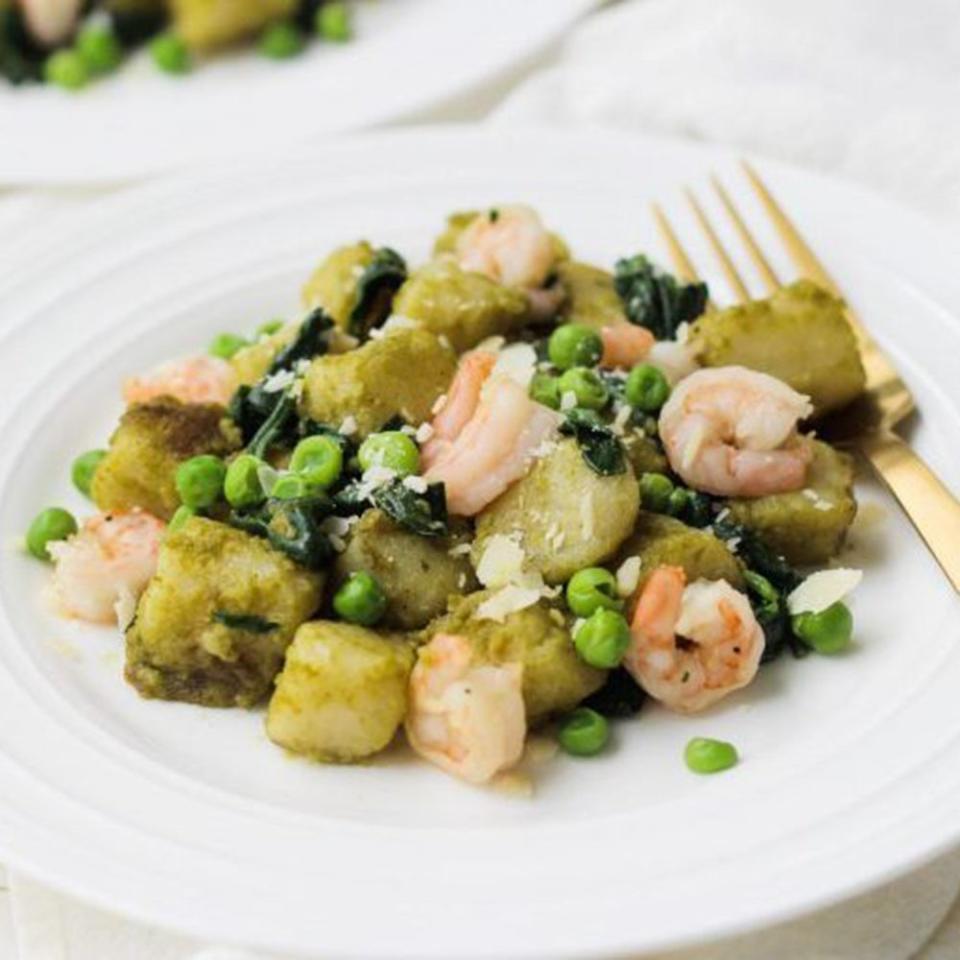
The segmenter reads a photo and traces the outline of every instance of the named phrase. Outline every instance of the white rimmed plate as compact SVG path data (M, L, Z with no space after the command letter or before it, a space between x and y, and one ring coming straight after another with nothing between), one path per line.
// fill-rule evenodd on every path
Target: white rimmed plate
M157 71L144 52L136 56L117 73L75 95L42 85L16 88L0 80L0 185L98 183L138 178L161 171L209 162L233 165L238 157L276 154L306 139L400 120L444 104L521 65L554 40L597 0L356 0L356 39L345 45L313 43L301 57L281 63L261 58L251 47L204 62L188 77L172 78Z
M245 330L295 305L298 285L315 261L334 244L364 236L422 258L449 209L519 199L535 203L582 257L604 263L636 249L657 250L646 201L661 198L687 227L677 190L718 168L734 184L735 158L724 150L600 133L449 130L367 135L275 164L151 186L101 203L95 212L34 234L0 272L0 371L5 397L0 428L0 755L0 856L44 881L113 910L209 938L310 955L365 958L604 957L657 949L758 927L858 892L917 865L960 839L960 710L960 603L890 500L868 479L859 484L863 510L846 562L866 570L854 601L859 645L848 657L778 662L745 693L694 720L651 709L617 728L616 749L590 762L559 758L544 769L532 799L470 789L396 751L369 767L323 767L288 759L264 739L261 714L142 702L122 683L120 639L58 622L42 610L43 567L18 553L13 543L37 508L56 501L82 507L69 493L68 464L75 452L102 443L119 409L116 390L122 375L202 345L215 330ZM949 307L960 301L956 240L911 214L858 189L775 164L760 166L907 376L921 403L913 441L947 481L960 488L960 388L955 377L960 328ZM744 762L723 776L702 780L686 771L680 754L692 734L736 741Z

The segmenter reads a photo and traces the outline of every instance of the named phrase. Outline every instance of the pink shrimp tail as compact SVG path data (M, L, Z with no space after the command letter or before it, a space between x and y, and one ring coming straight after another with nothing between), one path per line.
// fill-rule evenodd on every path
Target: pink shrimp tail
M641 592L631 622L631 631L636 639L648 638L652 640L672 639L674 626L679 616L687 575L682 567L672 566L662 566L655 569L648 579Z
M620 324L613 326L604 326L601 331L603 350L600 365L607 368L630 368L646 358L654 345L656 339L648 329L631 324Z
M458 369L442 407L432 421L433 432L431 438L421 447L421 459L424 469L428 470L443 456L474 414L479 404L481 391L496 362L496 356L492 352L477 350L465 354L460 361Z

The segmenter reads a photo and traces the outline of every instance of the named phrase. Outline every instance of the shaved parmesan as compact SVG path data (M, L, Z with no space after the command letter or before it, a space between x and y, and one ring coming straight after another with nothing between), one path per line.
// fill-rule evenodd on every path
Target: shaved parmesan
M502 534L497 534L490 538L476 569L477 577L485 587L498 588L517 581L521 577L525 556L524 550L516 539Z
M640 556L632 556L625 559L616 572L616 583L618 595L622 597L629 597L634 593L639 582L642 562Z
M787 598L787 605L791 615L806 613L819 613L847 596L860 582L863 575L861 571L847 568L839 568L816 572L805 579Z
M510 584L502 588L484 601L476 610L475 617L480 620L492 620L496 622L503 622L509 614L525 609L536 604L540 598L540 591Z

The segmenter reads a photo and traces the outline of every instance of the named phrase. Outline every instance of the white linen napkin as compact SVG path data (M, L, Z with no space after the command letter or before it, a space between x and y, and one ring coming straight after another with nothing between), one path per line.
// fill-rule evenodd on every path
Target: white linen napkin
M568 41L556 66L520 86L493 115L498 122L599 123L736 144L755 152L850 176L941 215L960 216L960 6L953 0L633 0L588 19Z

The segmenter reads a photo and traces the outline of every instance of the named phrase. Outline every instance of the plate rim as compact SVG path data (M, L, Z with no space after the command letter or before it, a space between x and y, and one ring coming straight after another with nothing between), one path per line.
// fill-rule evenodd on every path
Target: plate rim
M402 138L413 138L418 141L431 138L460 138L467 135L488 139L503 131L488 130L482 133L470 127L453 127L441 128L431 127L425 131L407 130L364 134L359 137L341 138L336 149L348 151L355 149L358 141L368 144L371 137L378 138L382 144ZM110 209L122 217L128 207L132 210L145 197L149 199L162 198L167 192L187 194L209 180L209 174L205 173L189 177L174 178L129 192L114 199L116 203ZM900 876L922 862L928 862L954 843L960 835L960 823L955 828L955 836L943 838L940 844L915 855L911 861L893 867L884 875L878 875L860 885L849 888L846 895L852 896L881 884L893 876ZM642 137L621 133L609 134L610 140L629 141L635 144L649 141L658 144L703 151L704 155L710 155L715 149L711 147L693 147L687 142L655 137ZM820 906L833 895L825 893L819 902L815 898L799 905L784 908L779 914L774 913L768 914L762 925L787 919ZM531 130L523 136L534 138L550 136L559 140L579 138L585 134L581 132L570 133L550 130ZM699 934L692 934L689 940L673 940L651 944L651 948L661 949L667 946L680 946L699 942L704 938ZM758 162L766 169L785 168L804 177L810 177L809 173L798 168L758 158ZM183 923L179 928L196 936L209 937L209 933L202 932L202 925L196 927ZM933 226L938 234L941 226L935 223L931 224L923 217L913 211L906 211L927 227ZM722 932L723 937L755 928L751 925L730 928ZM627 945L604 948L602 955L617 953L624 949L634 949ZM840 185L845 192L849 188L836 178L826 177L821 179ZM897 206L884 198L874 197L875 201L887 206ZM137 918L146 923L156 922L155 918L141 915ZM16 866L16 858L5 849L4 856ZM253 169L264 166L261 162L253 161L249 166ZM36 242L43 242L43 231L40 227ZM872 195L866 188L855 187L856 191ZM98 903L107 909L115 909L115 905ZM271 944L264 943L258 945L269 950ZM300 151L305 157L315 151ZM31 869L20 866L27 873L33 873ZM89 214L77 214L81 218ZM4 299L0 295L0 307ZM80 899L96 899L89 896ZM129 915L133 915L133 911L125 911ZM75 888L72 893L77 896Z

